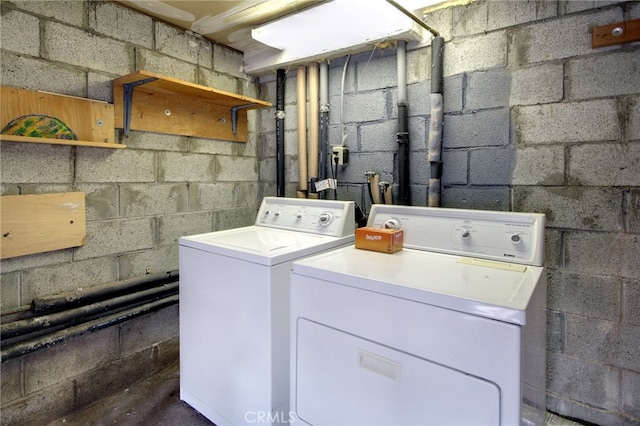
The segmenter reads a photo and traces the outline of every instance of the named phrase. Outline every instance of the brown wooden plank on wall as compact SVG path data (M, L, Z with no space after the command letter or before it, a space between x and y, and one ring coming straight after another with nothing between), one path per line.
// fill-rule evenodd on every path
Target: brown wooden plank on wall
M67 193L57 193L2 196L0 200L0 258L7 258L73 247L85 244L86 231L85 194L81 192L69 192Z
M596 48L621 44L628 43L640 40L640 19L635 19L602 26L595 27L592 32L592 48Z

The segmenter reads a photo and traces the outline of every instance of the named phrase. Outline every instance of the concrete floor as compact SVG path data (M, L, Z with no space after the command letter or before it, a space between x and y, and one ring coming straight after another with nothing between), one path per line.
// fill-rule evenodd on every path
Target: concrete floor
M113 425L136 426L150 425L157 426L209 426L214 424L179 398L179 366L176 364L164 370L113 395L107 397L86 408L51 423L46 426L84 426L88 425L99 426ZM546 420L547 426L581 426L579 423L548 413Z

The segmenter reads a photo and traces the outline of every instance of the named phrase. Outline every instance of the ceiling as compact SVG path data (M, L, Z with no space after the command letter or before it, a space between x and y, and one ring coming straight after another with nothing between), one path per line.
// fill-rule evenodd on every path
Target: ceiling
M202 36L219 44L228 46L244 53L245 63L245 72L258 74L285 64L289 65L319 58L328 59L331 55L354 53L366 50L384 40L423 41L425 32L416 23L420 18L410 17L388 4L390 0L113 0L157 19ZM417 14L452 3L469 2L474 0L393 0L394 4L402 2L402 7L410 14ZM275 28L284 17L291 22L283 31L280 26ZM283 41L271 42L264 40L266 32L270 34L270 38L287 38ZM341 41L347 38L344 32L351 32L349 43L343 46ZM333 46L330 42L329 37L338 40ZM286 48L282 43L295 46ZM262 29L273 25L273 29ZM264 38L258 42L259 34ZM312 25L321 21L322 25Z

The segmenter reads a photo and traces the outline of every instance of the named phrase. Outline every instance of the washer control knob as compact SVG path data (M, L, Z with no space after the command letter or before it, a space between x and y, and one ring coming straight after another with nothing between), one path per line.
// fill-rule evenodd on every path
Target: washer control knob
M398 219L392 218L385 221L384 226L384 228L391 229L400 229L400 222Z
M268 211L267 209L264 214L266 215L264 216L268 216L270 213L269 209Z
M471 232L467 229L463 229L460 233L461 238L467 240L465 239L469 239L471 235Z
M302 215L300 214L296 214L296 218L299 219L303 218L302 217Z
M512 234L510 237L510 239L513 244L517 244L521 243L522 239L520 235L518 234Z
M332 221L333 217L331 213L329 212L324 212L319 215L319 224L323 226L325 226L329 224Z
M280 213L279 212L275 212L275 215L276 217L280 215Z

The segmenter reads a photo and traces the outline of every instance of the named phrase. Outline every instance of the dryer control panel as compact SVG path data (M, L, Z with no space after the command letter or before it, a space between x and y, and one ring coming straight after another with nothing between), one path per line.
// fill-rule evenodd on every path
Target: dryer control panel
M367 226L404 229L404 247L484 259L539 266L544 263L544 237L545 215L537 213L528 213L493 211L382 205L377 204L372 206Z
M355 203L351 201L334 201L330 200L274 197L264 197L256 219L255 225L283 229L341 237L355 234Z

